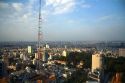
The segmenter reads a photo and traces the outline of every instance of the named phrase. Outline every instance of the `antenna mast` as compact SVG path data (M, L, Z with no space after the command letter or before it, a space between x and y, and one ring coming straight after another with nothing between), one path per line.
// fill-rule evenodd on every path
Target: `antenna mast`
M41 0L39 0L39 14L38 27L38 49L37 47L38 51L38 59L42 58L41 57L40 50L42 37L42 31L41 30L42 26L41 28L42 23L41 10Z

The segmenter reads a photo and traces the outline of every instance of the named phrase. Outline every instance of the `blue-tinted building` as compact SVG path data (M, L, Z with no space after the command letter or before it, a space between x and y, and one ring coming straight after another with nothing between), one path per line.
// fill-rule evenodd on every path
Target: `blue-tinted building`
M2 61L0 61L0 77L5 77L7 74L6 64Z

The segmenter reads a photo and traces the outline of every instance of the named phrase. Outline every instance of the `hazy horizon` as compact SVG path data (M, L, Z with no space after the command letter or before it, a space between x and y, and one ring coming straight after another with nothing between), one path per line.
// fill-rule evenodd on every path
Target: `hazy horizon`
M42 7L41 11L43 20L42 27L43 37L43 41L125 41L125 13L125 1L123 0L42 0ZM0 41L37 41L38 21L38 9L39 3L38 5L39 0L0 0Z

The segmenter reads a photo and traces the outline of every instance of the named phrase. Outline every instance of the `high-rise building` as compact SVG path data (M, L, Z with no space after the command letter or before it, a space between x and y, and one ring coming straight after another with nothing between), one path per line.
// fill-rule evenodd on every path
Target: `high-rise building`
M5 77L7 74L6 64L2 61L0 61L0 77Z
M35 59L42 59L42 57L43 57L41 53L37 54L39 53L35 53Z
M31 46L28 46L28 53L32 53L32 49Z
M41 48L40 47L39 52L35 53L35 58L41 60L43 59L44 51L44 50L45 49Z
M3 58L3 60L7 67L8 65L9 67L9 59L7 55L4 55Z
M48 44L46 44L46 48L49 49L50 48Z
M25 61L29 59L28 58L26 54L22 53L20 55L20 59L25 60Z
M48 52L45 51L43 55L43 61L48 61L49 56Z
M101 68L102 60L101 53L95 53L97 54L93 54L92 57L92 71L93 73L95 69L100 69Z
M52 59L52 55L50 53L49 55L49 60L51 60Z
M125 48L120 48L119 51L119 56L125 57Z
M65 44L65 49L67 49L67 46Z
M38 53L35 53L35 59L38 59Z
M66 58L67 54L65 50L62 52L62 56L65 56Z

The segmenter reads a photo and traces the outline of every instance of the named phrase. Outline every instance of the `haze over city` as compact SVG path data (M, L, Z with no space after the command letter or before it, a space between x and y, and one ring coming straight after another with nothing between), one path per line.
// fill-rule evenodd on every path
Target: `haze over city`
M125 83L125 36L125 0L0 0L0 83Z
M56 39L57 41L62 40L66 41L69 40L79 40L84 41L88 40L92 41L94 40L109 41L120 40L124 41L125 39L124 34L125 36L125 10L124 12L125 5L125 1L123 0L42 0L42 7L41 11L43 20L42 24L43 40L55 41ZM38 1L40 0L0 0L0 41L37 41L38 21Z

